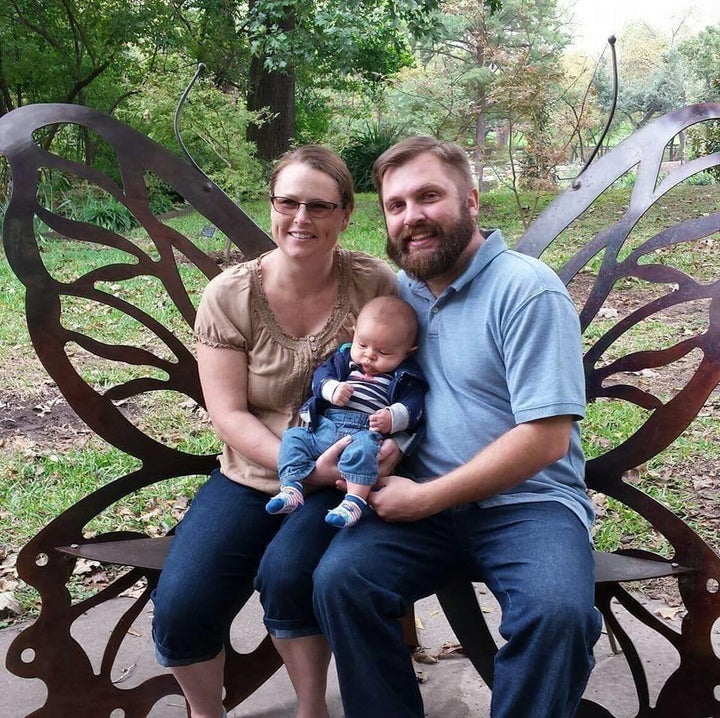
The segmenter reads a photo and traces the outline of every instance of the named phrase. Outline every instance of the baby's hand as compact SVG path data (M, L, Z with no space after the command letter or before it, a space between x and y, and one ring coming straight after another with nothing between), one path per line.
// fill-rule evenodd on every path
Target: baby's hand
M388 408L384 408L370 415L369 420L369 425L370 429L382 434L389 434L392 429L392 418L391 413Z
M344 407L352 395L354 391L351 385L345 382L341 382L337 387L333 393L331 403L336 406Z

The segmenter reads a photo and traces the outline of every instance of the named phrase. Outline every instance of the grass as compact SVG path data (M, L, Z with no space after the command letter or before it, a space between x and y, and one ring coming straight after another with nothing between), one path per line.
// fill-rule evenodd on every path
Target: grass
M15 351L21 347L27 347L29 340L28 332L22 315L23 289L12 272L7 261L0 261L0 319L0 353L2 360L10 358L8 352Z
M45 449L31 443L6 442L0 455L0 536L12 554L47 523L93 490L133 469L136 461L94 436L86 436L75 445ZM23 312L23 289L4 260L0 264L0 380L3 390L14 396L36 397L51 386L30 345ZM706 529L693 513L692 498L682 477L697 456L720 462L720 447L713 438L714 417L702 415L690 431L638 473L637 485L689 520L702 535ZM88 535L120 528L153 534L164 533L178 519L202 478L191 477L154 485L122 500L86 527ZM136 419L154 438L191 452L212 453L220 446L204 415L186 397L167 392L155 392L136 404ZM135 320L105 304L76 300L63 305L63 320L66 326L86 331L105 341L143 347L171 359L167 348ZM591 406L583 426L586 452L590 458L619 443L641 424L647 414L635 406L621 402L597 402ZM42 239L43 263L54 276L65 280L111 262L132 262L124 252L57 239ZM602 504L603 516L597 525L596 538L599 547L611 551L627 543L628 538L667 554L668 546L641 517L610 498ZM191 341L190 330L156 279L145 277L121 282L97 282L97 288L146 308L147 312ZM567 230L559 247L552 247L546 261L556 267L628 205L629 190L615 189L602 196L584 216ZM344 246L384 257L385 235L381 213L374 195L360 195L349 227L340 240ZM661 214L651 212L638 228L639 242L663 228L669 214L673 221L695 216L699 202L715 209L720 205L720 189L713 187L681 188L667 199ZM96 359L76 344L67 348L84 378L100 390L149 372L148 367L134 367ZM501 226L512 247L523 231L513 196L498 192L481 197L480 224L487 227ZM668 341L669 321L647 321L612 347L604 361L644 345L658 346ZM196 242L206 252L222 252L226 238L219 232L203 237L206 219L192 212L169 219L167 223ZM695 253L683 247L664 254L660 259L702 277L715 276L716 250ZM196 304L206 278L190 264L179 267L193 300ZM245 204L243 209L267 232L269 215L265 200ZM644 290L640 282L620 282L612 301ZM594 342L615 320L598 318L585 340ZM151 242L138 230L131 237L145 251L152 252ZM32 592L17 592L26 611L33 603ZM688 316L671 330L680 333L697 320ZM542 197L541 208L551 197Z

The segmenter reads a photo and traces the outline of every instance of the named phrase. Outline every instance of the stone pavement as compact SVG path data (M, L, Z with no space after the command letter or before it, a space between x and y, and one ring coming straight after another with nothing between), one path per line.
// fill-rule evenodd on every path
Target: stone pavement
M490 693L468 660L459 653L450 651L447 657L430 664L416 664L428 718L457 718L489 716ZM612 653L608 637L604 633L596 647L596 666L585 695L608 708L618 718L632 718L636 715L637 705L625 658ZM0 631L0 718L24 718L45 702L44 683L17 678L5 669L5 657L9 644L19 631L19 626ZM293 693L285 670L281 669L244 702L230 713L230 718L292 718L294 711ZM139 682L156 671L149 629L151 606L148 606L129 633L118 657L118 676L125 674L128 686ZM626 615L626 629L636 641L647 672L651 695L655 695L667 676L678 664L677 654L668 644ZM434 596L415 604L419 638L427 654L436 655L446 646L455 644L455 638ZM76 624L75 636L99 662L100 652L97 637L104 635L104 628L130 599L119 598L83 617ZM263 633L259 604L254 600L233 626L232 637L239 651L256 644ZM157 703L149 715L153 718L185 718L184 702L180 696L169 696ZM496 636L500 610L491 594L480 584L476 587L488 623ZM331 665L328 702L331 718L343 717L335 672ZM661 618L669 613L664 603L648 602ZM53 718L96 718L90 705L85 716L58 716ZM720 650L720 635L716 641Z

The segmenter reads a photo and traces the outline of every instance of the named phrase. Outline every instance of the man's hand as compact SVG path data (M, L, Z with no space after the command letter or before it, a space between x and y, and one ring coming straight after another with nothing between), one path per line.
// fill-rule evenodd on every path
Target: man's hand
M398 476L388 476L379 480L369 495L368 503L383 520L395 522L403 521L407 522L419 520L435 513L426 499L427 493L425 484L416 482L410 479Z
M385 439L382 443L378 457L379 471L378 473L379 477L389 476L395 468L402 458L403 454L399 448L397 442L393 439Z
M369 416L369 428L373 431L383 434L389 434L392 430L392 415L388 407L386 407L375 412Z
M346 382L341 382L335 389L332 395L331 403L336 406L345 406L354 392L353 386Z

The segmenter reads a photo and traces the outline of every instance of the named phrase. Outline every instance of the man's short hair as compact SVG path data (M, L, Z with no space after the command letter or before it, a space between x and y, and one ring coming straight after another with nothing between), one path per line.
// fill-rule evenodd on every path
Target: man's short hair
M459 188L463 193L471 191L474 186L474 181L469 161L466 152L456 144L439 140L429 136L414 136L405 139L392 146L378 157L373 166L373 181L382 203L382 184L385 173L390 169L400 166L420 155L427 152L436 156L449 168L454 175Z

